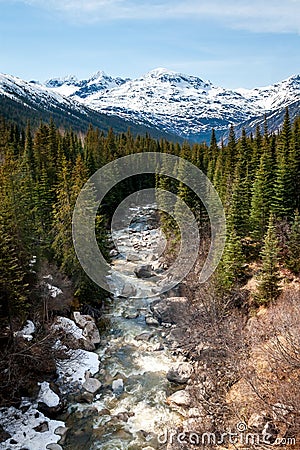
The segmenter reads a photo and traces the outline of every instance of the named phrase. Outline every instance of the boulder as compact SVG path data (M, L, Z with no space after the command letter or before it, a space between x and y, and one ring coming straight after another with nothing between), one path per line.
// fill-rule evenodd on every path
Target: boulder
M166 323L177 324L185 320L187 314L190 315L190 305L186 297L172 297L153 302L150 307L154 317L161 323Z
M145 318L145 321L148 326L158 326L159 324L158 320L151 316L149 316Z
M92 378L87 378L82 387L88 392L94 394L100 389L102 385L100 381L98 379Z
M68 428L63 426L59 426L55 431L55 435L56 434L60 436L59 444L64 444L66 440L68 430L70 429Z
M140 260L140 256L136 253L130 253L126 255L126 260L130 262L136 262Z
M136 336L135 335L135 339L138 341L144 341L148 342L153 337L153 333L149 332L144 332L140 334Z
M168 381L179 384L186 384L190 378L193 372L193 367L190 363L186 362L182 362L177 364L171 368L170 369L167 374L167 377Z
M125 283L123 287L120 294L121 297L125 297L126 298L135 296L137 291L136 290L135 286L129 283Z
M60 445L55 443L50 443L52 444L48 444L46 447L47 450L63 450L61 446Z
M124 391L124 384L123 379L116 379L118 380L113 380L112 385L112 389L114 394L119 395Z
M137 277L140 278L149 278L154 276L155 275L152 269L152 266L150 265L143 265L138 267L134 270L134 271Z
M187 407L191 406L192 399L191 398L190 394L185 390L181 390L177 391L173 394L167 398L166 403L167 401L167 404L171 405Z
M100 338L100 334L93 317L89 315L83 315L82 316L80 312L74 312L73 314L75 323L83 330L82 334L85 339L94 346L100 343L101 339Z

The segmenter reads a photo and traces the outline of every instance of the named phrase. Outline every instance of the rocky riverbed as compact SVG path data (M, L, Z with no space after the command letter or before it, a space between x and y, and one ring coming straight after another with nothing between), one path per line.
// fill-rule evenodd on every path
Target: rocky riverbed
M7 439L0 444L0 449L57 450L61 449L146 450L161 448L171 448L160 441L167 430L185 428L199 413L193 406L193 397L189 392L189 384L194 368L186 359L181 346L187 327L185 321L190 304L186 298L178 296L176 289L169 295L155 296L156 286L166 267L161 257L166 242L160 230L154 226L155 207L132 208L132 221L128 230L119 230L114 237L115 247L112 251L113 263L120 276L109 279L115 293L107 305L103 319L107 323L106 330L100 336L92 317L75 312L72 318L57 317L52 327L57 336L56 346L62 350L65 356L57 362L57 380L53 386L46 382L41 383L37 399L24 399L20 409L12 408L0 410L3 431L7 434ZM57 415L64 407L64 414Z

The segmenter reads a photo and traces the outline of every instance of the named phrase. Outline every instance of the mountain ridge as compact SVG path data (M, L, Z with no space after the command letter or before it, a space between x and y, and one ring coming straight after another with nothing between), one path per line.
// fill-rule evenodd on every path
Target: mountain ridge
M84 87L68 96L98 111L107 114L116 114L121 117L133 120L138 123L147 123L178 135L185 139L197 141L214 127L219 135L226 134L230 124L237 125L251 121L264 115L272 115L278 110L282 110L291 104L300 99L300 75L294 75L282 81L272 85L249 89L240 88L236 89L227 89L214 85L211 81L162 68L158 68L150 71L140 77L133 79L112 78L101 71L101 82L98 89L94 83L92 92L87 92ZM115 80L121 80L117 84Z
M272 117L271 131L278 129L278 121L275 116L281 117L283 109L293 104L295 115L299 109L297 102L300 102L300 75L294 75L273 85L249 89L226 89L196 76L192 76L162 68L156 68L135 79L109 76L103 71L96 72L87 79L80 80L74 75L50 79L43 83L32 81L28 82L9 75L0 75L0 93L16 101L24 102L24 97L29 96L31 101L35 101L46 109L50 106L59 109L67 109L69 114L88 116L92 114L100 114L108 118L112 117L142 127L194 142L209 141L212 127L214 128L219 139L227 137L229 127L232 123L237 129L238 133L242 125L252 131L250 124L260 125L263 117Z

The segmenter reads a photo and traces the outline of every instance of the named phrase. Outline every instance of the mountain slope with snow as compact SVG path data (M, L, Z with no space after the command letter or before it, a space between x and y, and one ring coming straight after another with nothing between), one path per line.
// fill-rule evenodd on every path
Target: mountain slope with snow
M197 141L210 132L213 126L221 134L228 129L229 124L239 124L259 117L265 114L268 115L291 104L300 99L300 76L295 76L274 85L255 89L241 89L231 90L216 86L209 82L197 77L174 72L159 68L153 70L141 77L133 80L109 77L102 72L98 73L97 81L89 80L73 83L68 80L59 87L62 91L72 84L72 90L69 97L93 109L106 114L114 114L127 119L133 120L137 123L149 123L166 131L177 134L181 137ZM51 83L46 85L51 88Z
M79 80L74 76L50 79L43 85L37 82L27 82L11 76L0 75L0 93L18 102L33 103L46 110L62 111L69 116L80 116L89 120L94 116L122 121L126 124L144 128L197 142L209 139L213 127L216 131L218 137L225 136L230 124L234 124L238 130L243 124L251 130L255 125L260 124L263 116L272 117L274 131L286 106L293 105L293 112L297 114L300 97L300 76L296 75L270 86L252 89L226 89L215 85L198 77L185 75L160 68L155 69L136 79L113 78L101 71L86 80Z
M29 119L34 126L39 124L40 120L48 121L52 117L57 126L67 129L71 127L76 131L86 132L90 124L104 131L108 131L111 127L117 132L126 132L129 127L134 135L140 134L144 135L147 133L153 137L158 139L163 138L173 141L178 141L179 137L154 127L150 124L140 125L129 119L125 119L113 114L108 115L94 110L90 108L82 102L78 102L71 96L65 94L77 90L81 87L77 85L75 90L73 84L78 82L74 77L62 80L51 81L46 86L34 81L28 82L16 77L9 75L0 74L0 115L21 125L24 127ZM60 87L65 92L63 96L59 91ZM99 76L95 81L99 80Z

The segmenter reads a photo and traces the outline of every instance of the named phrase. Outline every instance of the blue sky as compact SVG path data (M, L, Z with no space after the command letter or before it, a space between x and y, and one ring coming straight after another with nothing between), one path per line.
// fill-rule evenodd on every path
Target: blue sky
M43 81L48 78L73 74L80 78L85 78L99 70L115 76L137 77L156 67L163 67L211 80L214 84L232 88L261 86L273 83L300 72L300 0L132 0L0 0L0 72L12 74L28 80L35 79Z

